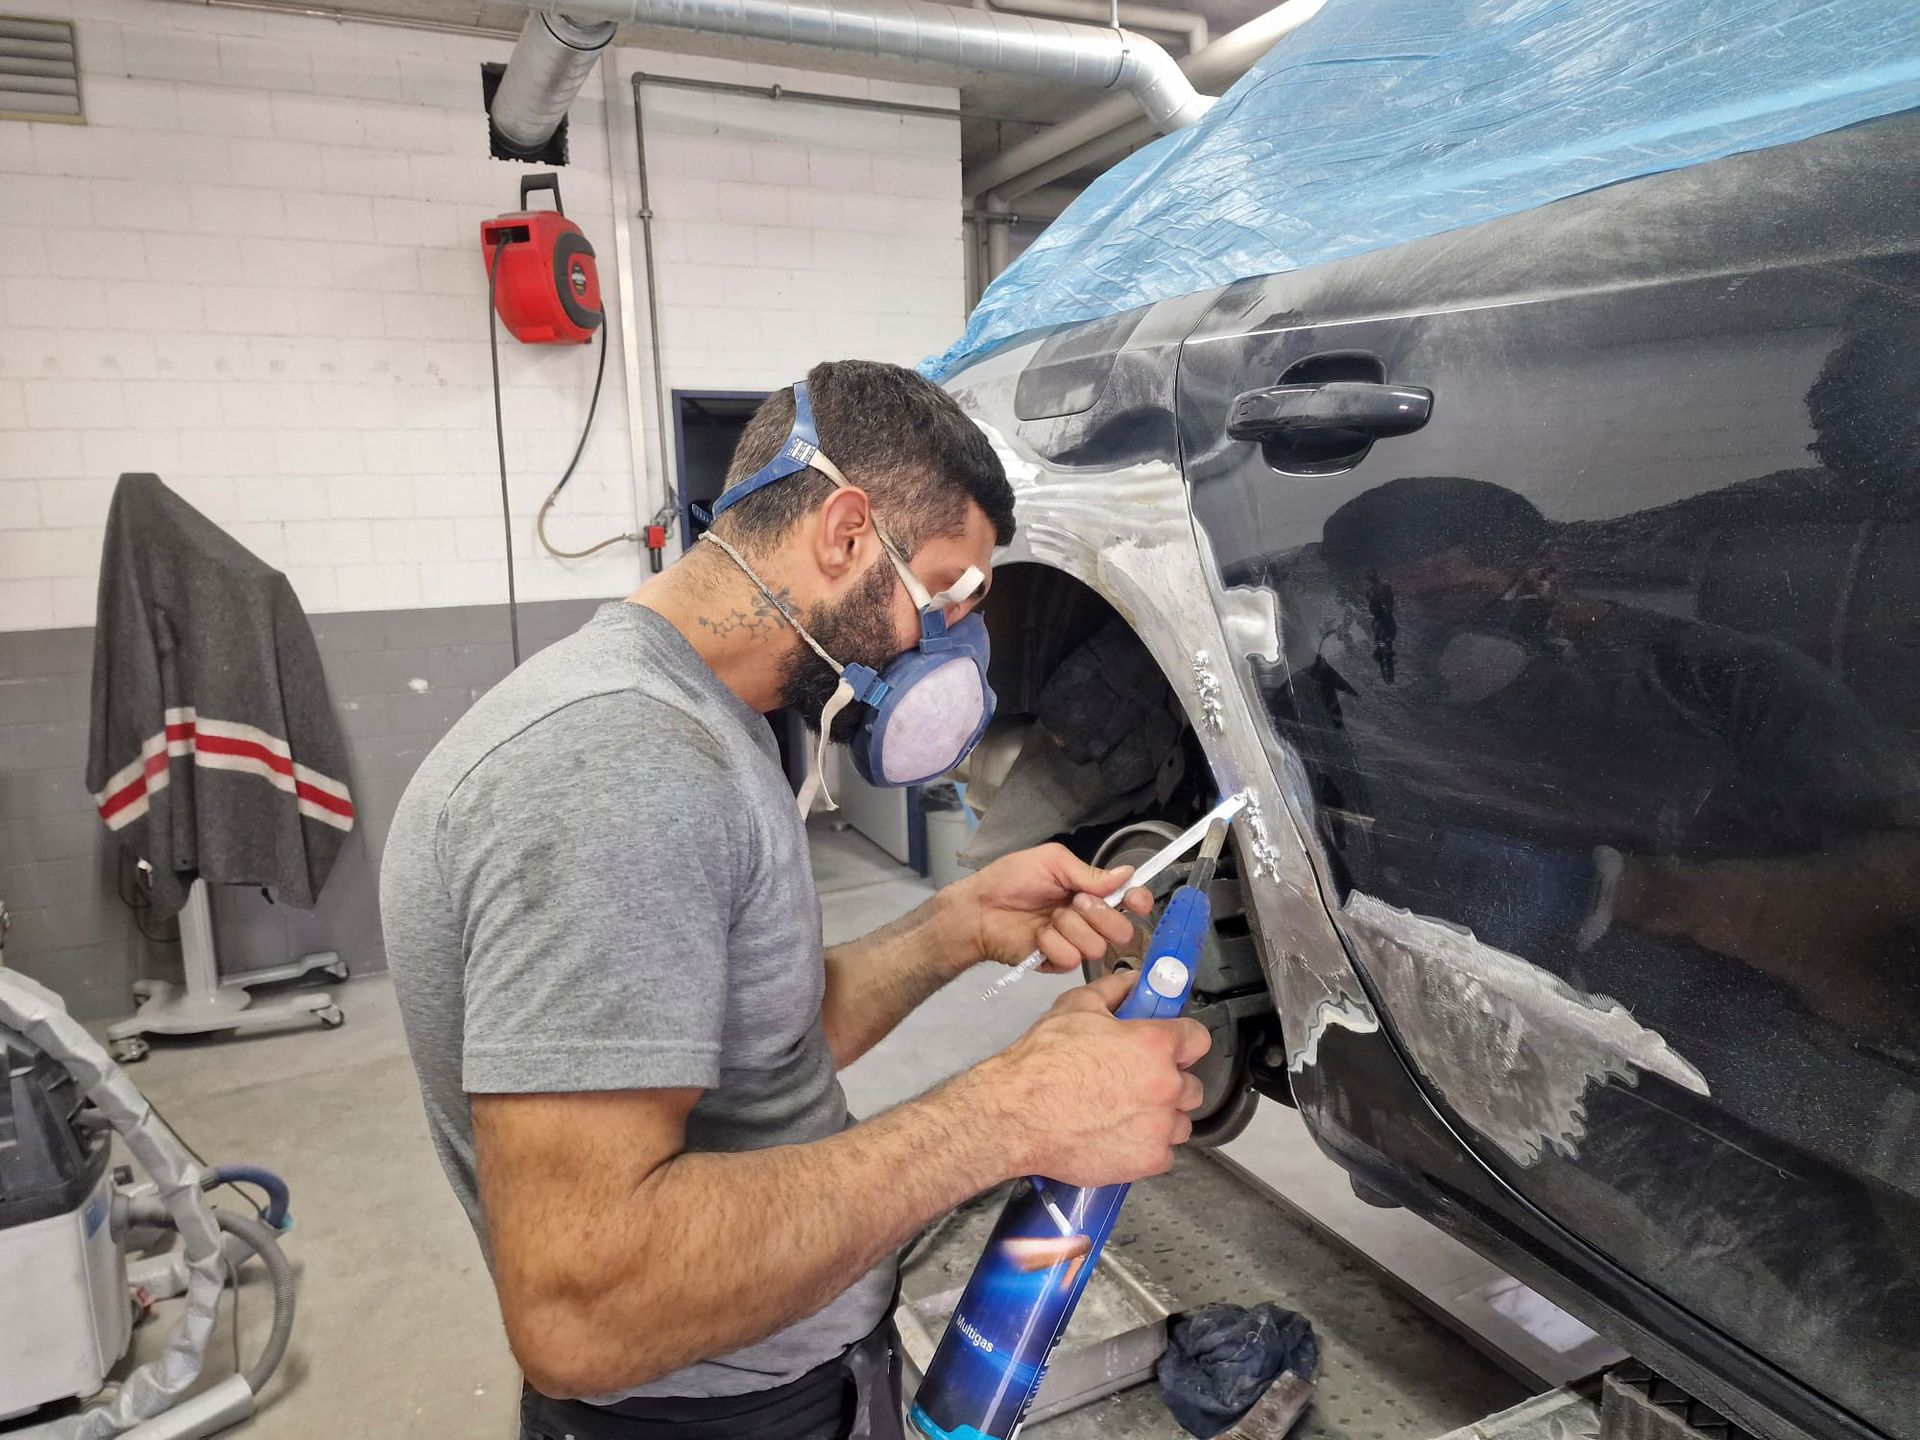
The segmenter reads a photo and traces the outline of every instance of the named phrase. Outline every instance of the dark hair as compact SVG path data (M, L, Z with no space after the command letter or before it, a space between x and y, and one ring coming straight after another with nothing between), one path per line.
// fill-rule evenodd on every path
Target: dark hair
M928 539L961 531L968 500L978 504L993 525L999 545L1014 538L1013 494L1001 464L985 436L946 392L912 370L880 362L852 360L817 364L806 378L822 452L873 499L877 522L912 555ZM722 537L752 550L774 545L831 493L832 483L811 467L765 487L728 509L714 526ZM741 435L727 475L728 486L747 478L777 453L791 429L795 409L791 386L771 394L756 411Z
M1550 536L1553 528L1537 508L1522 495L1495 483L1460 477L1435 476L1398 478L1352 498L1326 520L1321 545L1324 558L1337 570L1356 572L1435 555L1458 548L1480 564L1518 567L1531 560Z

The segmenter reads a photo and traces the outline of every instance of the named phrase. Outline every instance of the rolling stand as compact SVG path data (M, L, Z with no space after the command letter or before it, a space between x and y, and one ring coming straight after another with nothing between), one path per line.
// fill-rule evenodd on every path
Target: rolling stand
M125 1064L145 1058L149 1049L146 1034L187 1035L283 1024L309 1013L330 1030L344 1023L343 1013L327 992L311 992L255 1003L248 987L294 980L319 970L338 982L348 979L348 968L335 951L315 952L285 965L247 972L223 980L219 973L207 882L195 879L179 917L185 984L153 980L136 981L133 990L140 1003L135 1015L108 1027L109 1050L115 1060Z

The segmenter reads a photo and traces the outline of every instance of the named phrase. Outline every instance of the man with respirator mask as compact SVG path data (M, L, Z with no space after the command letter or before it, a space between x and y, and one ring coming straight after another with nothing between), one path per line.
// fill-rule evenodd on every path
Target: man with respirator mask
M819 1440L901 1434L890 1320L897 1250L930 1221L983 1188L1028 1172L1103 1185L1165 1170L1202 1092L1188 1070L1208 1045L1194 1021L1119 1023L1111 1014L1130 978L1073 989L1012 1047L915 1101L853 1126L836 1072L878 1042L923 999L976 962L1014 963L1035 947L1059 973L1133 936L1130 918L1095 902L1127 879L1052 845L1004 857L867 938L823 952L803 818L819 796L826 740L848 741L854 767L873 784L910 785L946 772L977 742L993 712L983 602L995 547L1013 536L1013 498L996 454L948 395L909 370L869 362L834 362L767 399L744 432L709 531L680 561L517 670L474 705L422 765L396 814L382 869L382 911L388 952L435 1145L489 1259L510 1343L529 1380L520 1411L525 1440L734 1436ZM797 806L764 715L793 706L822 732Z

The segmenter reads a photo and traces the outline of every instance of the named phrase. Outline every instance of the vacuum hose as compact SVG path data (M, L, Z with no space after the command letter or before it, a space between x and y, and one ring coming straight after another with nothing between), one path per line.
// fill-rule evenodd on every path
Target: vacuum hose
M274 1311L271 1330L259 1356L243 1377L248 1388L257 1396L282 1362L290 1340L295 1310L295 1278L290 1263L279 1245L273 1228L260 1219L214 1208L213 1215L220 1229L242 1241L263 1262L273 1283ZM164 1205L153 1199L141 1199L128 1205L128 1220L137 1225L173 1229L173 1218Z
M263 1218L272 1229L283 1232L292 1226L288 1214L290 1198L288 1185L278 1174L262 1167L241 1164L216 1166L202 1182L202 1189L211 1190L224 1183L241 1183L255 1185L267 1195L267 1204Z

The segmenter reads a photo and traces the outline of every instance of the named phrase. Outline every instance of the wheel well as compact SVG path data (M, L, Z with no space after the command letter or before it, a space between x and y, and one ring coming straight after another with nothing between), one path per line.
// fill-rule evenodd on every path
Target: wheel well
M1044 783L1019 785L1020 826L999 837L988 824L967 859L978 864L1052 834L1088 854L1116 824L1132 818L1196 816L1209 803L1209 767L1177 692L1120 611L1082 581L1041 564L1021 563L998 567L985 617L991 641L990 681L998 699L993 727L965 778L982 814L990 816L999 785L1037 734L1074 764L1070 784L1057 769ZM1015 778L1033 779L1030 766ZM1114 719L1124 712L1132 725Z
M983 817L963 860L976 865L1047 838L1059 838L1087 859L1131 826L1167 831L1157 821L1185 825L1217 800L1211 766L1177 691L1122 613L1084 583L1062 572L1031 563L998 567L986 619L991 641L990 681L998 697L994 728L967 764L968 793ZM1260 959L1257 930L1236 879L1215 892L1215 933L1203 964L1204 996L1197 991L1193 1014L1215 1032L1215 1049L1203 1077L1207 1096L1196 1122L1196 1143L1220 1144L1238 1134L1251 1115L1251 1091L1292 1104L1283 1058L1277 1069L1268 1057L1284 1054ZM1138 784L1152 755L1167 755L1147 783Z
M1093 589L1066 573L1033 563L1018 563L995 567L992 599L983 612L991 640L990 681L998 699L997 715L1004 717L1032 717L1043 684L1064 658L1120 614Z

